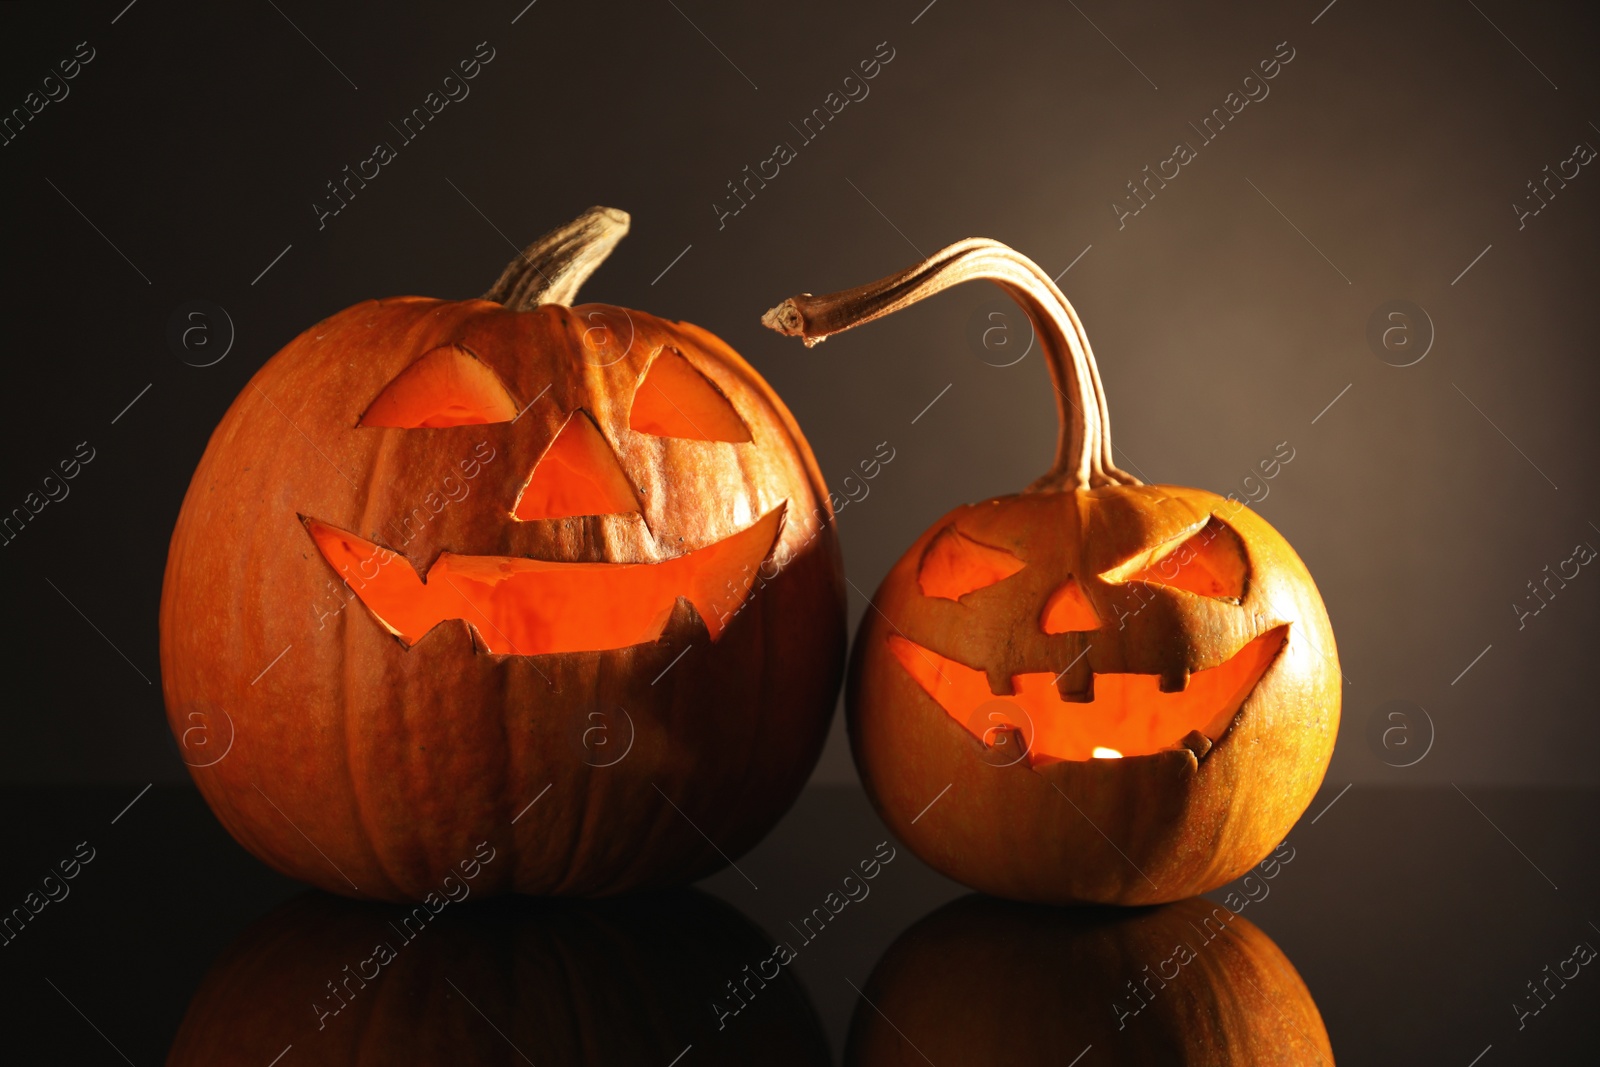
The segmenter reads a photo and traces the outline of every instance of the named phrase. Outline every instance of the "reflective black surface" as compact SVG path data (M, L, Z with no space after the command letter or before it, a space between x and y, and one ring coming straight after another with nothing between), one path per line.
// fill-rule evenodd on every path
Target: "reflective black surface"
M1294 1062L1319 1063L1317 1015L1339 1063L1591 1063L1600 1035L1599 862L1594 845L1600 794L1576 790L1384 789L1330 783L1272 861L1207 901L1139 911L1028 909L966 896L888 838L859 790L814 787L762 846L694 891L597 903L462 900L429 915L313 894L263 868L225 835L192 789L135 788L7 790L5 905L12 915L0 953L6 1061L74 1064L235 1063L509 1063L816 1063L852 1062L1031 1063L1249 1062L1248 1047L1279 1047Z

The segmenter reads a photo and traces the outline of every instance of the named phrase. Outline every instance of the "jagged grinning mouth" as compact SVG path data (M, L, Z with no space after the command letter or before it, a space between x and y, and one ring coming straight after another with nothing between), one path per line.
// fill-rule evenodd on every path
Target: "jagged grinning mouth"
M786 507L780 505L745 529L681 556L655 563L554 562L520 557L440 554L423 578L405 557L324 522L306 519L307 528L325 560L339 573L379 623L409 647L442 622L460 619L469 625L479 646L489 653L522 655L611 650L659 640L680 597L691 602L715 642L750 594L751 583L740 578L753 574L777 544Z
M1014 675L1012 696L995 696L984 672L945 657L899 635L888 636L890 650L919 686L961 725L988 747L1019 740L1030 767L1058 761L1081 761L1110 756L1136 757L1187 746L1201 758L1226 731L1244 702L1281 651L1287 636L1288 625L1276 626L1250 641L1224 663L1189 675L1187 687L1178 692L1161 692L1158 674L1094 673L1092 701L1063 701L1053 672Z

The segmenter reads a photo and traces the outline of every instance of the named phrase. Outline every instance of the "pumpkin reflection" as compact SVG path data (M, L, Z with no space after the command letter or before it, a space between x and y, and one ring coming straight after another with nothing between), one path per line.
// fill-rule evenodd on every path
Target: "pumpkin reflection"
M711 1006L745 965L770 953L770 940L735 908L700 892L687 891L584 904L516 899L449 905L426 922L404 907L358 903L314 892L296 897L252 925L215 962L191 1001L170 1053L168 1065L264 1065L292 1044L283 1066L370 1064L669 1064L692 1044L694 1063L828 1065L831 1054L812 1005L787 972L767 984L720 1030Z
M1259 928L1219 905L1197 898L1145 910L1058 909L971 895L941 908L901 935L875 967L852 1021L845 1063L856 1065L931 1063L1020 1067L1032 1064L1113 1065L1333 1065L1333 1053L1311 993L1286 956Z

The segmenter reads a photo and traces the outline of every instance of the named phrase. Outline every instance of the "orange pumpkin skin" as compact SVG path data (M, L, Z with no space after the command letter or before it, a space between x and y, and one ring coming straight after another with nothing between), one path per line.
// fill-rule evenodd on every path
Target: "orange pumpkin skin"
M478 891L595 896L693 881L749 849L791 804L820 754L844 662L843 574L825 486L809 447L782 402L746 362L706 330L603 304L509 308L488 300L446 301L411 297L361 303L309 329L264 365L223 417L196 471L173 534L162 596L161 653L168 716L196 783L220 820L245 847L279 871L338 894L390 900L421 900L483 841L500 851ZM398 553L381 572L414 583L448 552L478 558L656 565L753 530L776 537L758 569L727 575L728 587L695 607L668 594L660 640L601 650L522 655L489 652L497 628L447 618L406 645L366 605L362 577L333 567L310 532L322 523ZM512 421L430 428L357 425L373 402L408 365L441 346L457 346L493 372L521 413ZM512 515L524 486L559 430L588 414L637 495L638 513L521 521ZM630 428L630 405L654 359L680 357L720 393L750 433L745 443L661 437Z
M291 1044L293 1061L302 1065L415 1064L503 1065L669 1063L691 1043L698 1062L721 1064L772 1063L792 1067L824 1067L832 1061L825 1035L798 980L780 973L719 1030L712 1002L732 1002L724 984L772 949L764 934L731 906L699 892L686 891L601 902L558 902L517 899L450 905L423 924L401 907L363 904L311 892L292 899L252 925L216 959L191 1000L166 1061L170 1067L258 1067ZM375 950L381 944L393 953L385 963Z
M878 811L891 830L927 863L968 886L1008 898L1047 903L1157 903L1192 896L1239 878L1276 846L1311 802L1331 757L1337 733L1340 682L1331 627L1308 572L1293 550L1259 515L1208 492L1171 486L1118 486L1078 492L1032 493L957 508L933 525L884 578L856 639L847 689L847 713L855 761ZM1226 729L1202 756L1179 744L1148 755L1040 762L985 759L985 743L920 687L890 649L894 635L1001 678L1073 665L1061 682L1070 689L1092 674L1192 675L1224 662L1252 640L1286 626L1283 644ZM1111 584L1097 576L1141 549L1170 539L1214 514L1237 534L1247 553L1250 580L1239 605L1144 583ZM978 542L1007 549L1027 564L1011 577L954 601L922 595L917 568L933 536L952 525ZM1038 623L1046 598L1071 573L1103 622L1098 630L1046 635ZM948 785L948 794L918 819L919 812ZM1066 702L1053 713L1071 714L1084 705Z
M894 312L968 279L994 281L1027 311L1057 394L1060 435L1053 468L1021 493L955 509L928 530L886 576L855 638L846 702L852 749L866 789L889 828L929 865L975 889L1032 902L1144 904L1177 900L1215 888L1245 873L1281 841L1317 791L1337 738L1341 677L1327 612L1305 566L1283 538L1244 506L1200 490L1144 483L1114 464L1104 389L1082 323L1047 273L1018 252L992 240L970 238L905 271L850 291L793 297L766 313L765 324L810 343Z
M1288 958L1264 933L1245 919L1200 898L1139 911L1058 910L971 895L946 905L902 934L878 963L864 991L875 1008L857 1004L844 1062L855 1067L930 1062L970 1067L1066 1064L1092 1047L1083 1064L1206 1067L1334 1067L1328 1034L1310 992Z

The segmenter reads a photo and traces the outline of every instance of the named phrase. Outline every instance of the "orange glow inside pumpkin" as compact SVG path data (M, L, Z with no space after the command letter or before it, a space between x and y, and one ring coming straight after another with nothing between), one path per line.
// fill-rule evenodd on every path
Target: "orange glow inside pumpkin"
M1238 601L1244 594L1249 565L1244 547L1234 530L1213 517L1199 526L1135 556L1099 576L1109 583L1141 582L1181 589L1206 597Z
M431 428L504 422L515 419L517 407L494 371L460 346L442 345L431 350L409 365L385 387L357 423L364 427Z
M523 521L637 512L637 501L612 448L586 413L580 411L572 414L538 461L514 508L515 517Z
M1041 629L1048 634L1054 634L1097 630L1100 626L1100 620L1075 578L1070 577L1051 594L1047 601L1041 617Z
M471 625L481 646L491 653L525 655L618 649L659 639L680 597L689 599L715 641L749 596L756 569L776 545L785 508L779 506L742 531L681 556L652 564L557 562L502 556L471 556L442 552L422 579L404 556L325 523L307 519L307 526L320 551L381 624L409 647L442 621L460 619Z
M1008 551L973 540L950 524L938 533L925 550L919 565L918 580L922 592L925 596L956 600L969 593L997 583L1022 570L1026 563Z
M654 359L635 393L630 412L630 425L633 430L657 436L732 443L752 441L749 429L724 395L679 353L670 348L663 348Z
M898 635L888 636L890 650L912 677L949 715L987 746L999 738L1020 731L1030 767L1057 761L1146 755L1173 748L1193 730L1214 741L1220 737L1283 646L1288 627L1279 626L1254 639L1223 664L1191 674L1183 692L1161 693L1157 674L1105 673L1094 675L1094 699L1087 702L1062 701L1051 672L1016 674L1011 696L995 696L984 672L943 656Z

